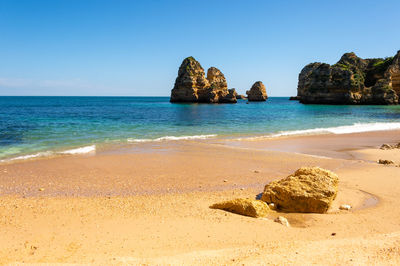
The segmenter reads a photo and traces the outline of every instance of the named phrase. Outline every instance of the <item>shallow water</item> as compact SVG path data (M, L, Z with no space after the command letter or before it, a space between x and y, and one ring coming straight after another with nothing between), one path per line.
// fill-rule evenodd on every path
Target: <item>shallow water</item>
M11 158L28 155L33 156L56 152L63 153L76 153L91 152L106 144L119 144L152 141L162 141L186 139L199 139L219 137L227 137L278 136L283 135L329 133L337 134L400 128L400 106L345 106L323 105L303 105L295 101L289 101L288 98L272 97L265 102L252 102L248 104L242 99L236 104L171 104L168 97L0 97L0 159Z

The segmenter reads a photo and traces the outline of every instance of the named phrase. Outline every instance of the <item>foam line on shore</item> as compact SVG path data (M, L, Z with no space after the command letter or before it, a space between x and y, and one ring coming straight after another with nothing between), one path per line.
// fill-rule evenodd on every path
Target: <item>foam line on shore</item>
M286 136L295 135L318 134L328 133L335 134L342 134L357 133L377 131L393 130L400 129L400 123L392 122L394 123L381 123L356 123L352 125L335 127L319 128L302 130L286 131L282 131L278 133L272 135L273 137Z
M91 146L86 146L77 148L64 151L58 153L63 154L84 154L94 152L96 151L96 146L94 145L89 145Z
M128 139L128 142L151 142L170 141L183 140L187 140L204 139L213 138L217 136L216 134L211 134L207 135L202 135L184 136L167 136L161 137L154 139L131 139L133 138Z
M85 146L67 150L63 151L48 151L40 152L32 154L23 155L11 158L5 159L0 160L0 162L6 162L20 160L24 160L37 158L42 157L47 157L55 155L64 155L68 154L72 155L81 154L85 154L92 153L96 151L96 147L95 145L91 145L89 146Z
M247 137L236 138L233 140L254 140L261 139L282 137L289 136L314 135L329 134L339 134L337 135L343 134L358 133L379 131L400 130L400 123L394 122L385 123L379 122L374 123L356 123L352 125L340 126L334 127L318 128L299 130L280 131L276 133L271 133L271 134L252 137L253 136Z

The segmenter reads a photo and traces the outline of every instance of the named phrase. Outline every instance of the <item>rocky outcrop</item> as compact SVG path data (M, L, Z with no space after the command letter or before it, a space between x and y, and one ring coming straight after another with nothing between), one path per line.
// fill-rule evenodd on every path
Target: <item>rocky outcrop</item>
M245 198L240 198L232 200L221 202L222 203L217 203L209 207L215 209L220 209L239 214L252 217L263 217L267 215L270 210L268 206L264 201Z
M236 97L237 93L236 93L235 89L229 89L228 92L228 94L221 98L220 101L222 103L237 103L237 99Z
M298 88L298 94L297 96L301 103L324 104L398 104L400 92L400 50L394 57L369 59L363 59L358 57L353 53L345 53L336 64L332 65L321 63L312 63L304 67L299 75Z
M227 91L231 91L232 89L233 94L236 98L237 100L241 99L245 99L247 98L243 95L241 95L237 93L235 88L233 88Z
M210 87L208 80L206 79L204 70L201 66L199 62L192 57L187 57L189 58L184 59L180 67L178 72L178 76L176 79L174 87L171 92L170 102L198 102L199 98L198 92L203 92Z
M268 97L266 91L265 85L260 81L256 81L252 86L250 90L246 91L246 93L248 97L248 101L266 101L266 100Z
M266 185L261 200L262 200L268 203L274 203L278 210L289 212L312 213L325 213L328 209L335 198L338 190L338 176L332 172L318 167L308 168L310 167L304 167L299 169L293 174L285 178L278 181L272 182Z
M204 70L198 61L196 61L192 56L184 59L179 69L177 78L176 79L174 87L171 92L170 102L185 102L216 103L236 103L236 98L232 91L228 91L226 78L220 70L214 67L210 67L207 72L207 76L206 78Z

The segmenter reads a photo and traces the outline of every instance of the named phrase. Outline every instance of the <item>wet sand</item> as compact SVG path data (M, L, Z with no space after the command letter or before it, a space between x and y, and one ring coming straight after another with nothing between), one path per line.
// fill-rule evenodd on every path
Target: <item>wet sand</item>
M375 160L387 158L400 164L400 150L383 151L378 149L382 143L400 142L399 131L386 131L354 134L285 137L276 139L183 141L133 145L119 150L101 152L95 155L66 156L0 164L0 263L67 263L124 265L129 264L177 264L181 265L228 264L344 264L400 264L400 230L399 187L400 167L379 165ZM273 213L265 219L257 219L208 208L216 202L237 197L256 197L267 182L287 176L301 166L319 166L336 172L340 179L338 196L327 214L299 214ZM272 221L279 215L286 217L293 226L289 229ZM342 204L353 205L352 211L342 211L337 208Z

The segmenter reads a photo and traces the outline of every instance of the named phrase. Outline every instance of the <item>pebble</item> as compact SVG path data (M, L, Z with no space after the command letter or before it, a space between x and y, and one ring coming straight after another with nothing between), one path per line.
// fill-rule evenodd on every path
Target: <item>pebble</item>
M227 182L229 181L225 179L224 181L223 179L223 182Z
M275 204L273 203L272 203L268 204L268 205L271 210L275 210L276 208Z
M279 216L273 221L279 223L287 227L290 227L290 225L288 221L285 217L281 216Z
M394 162L392 160L380 159L376 162L378 162L378 164L382 164L387 165L394 164Z
M259 173L259 171L258 170L254 170L254 173Z
M350 205L346 204L342 204L339 208L341 210L347 210L347 211L351 209L352 207Z
M37 189L40 191L44 191L46 189L42 188Z

